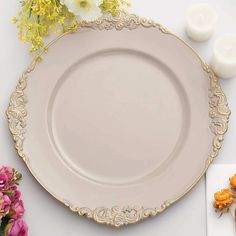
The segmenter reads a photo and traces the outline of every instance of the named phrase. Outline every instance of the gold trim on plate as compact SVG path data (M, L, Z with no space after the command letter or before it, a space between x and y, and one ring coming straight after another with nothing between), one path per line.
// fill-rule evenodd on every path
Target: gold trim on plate
M175 37L192 50L199 59L203 69L208 75L210 79L209 100L209 115L211 119L210 129L214 135L214 138L212 144L212 151L206 162L204 169L188 189L175 199L165 201L162 205L155 208L148 208L131 206L125 207L114 207L110 208L102 207L94 209L83 207L74 206L67 200L62 199L58 196L56 196L43 185L31 168L29 160L24 152L23 147L24 135L26 131L26 123L27 112L26 107L27 101L24 91L27 85L28 76L34 69L37 62L36 58L22 75L15 90L11 96L9 106L6 112L9 124L9 129L15 143L15 147L20 157L21 157L32 174L41 185L54 197L79 215L94 219L96 222L118 227L125 225L136 223L151 216L155 216L159 214L190 191L197 183L205 173L211 163L218 154L221 148L225 133L227 132L230 113L226 97L222 90L218 80L211 68L208 66L192 48L177 36L169 31L161 25L153 21L138 17L137 15L131 14L124 14L122 13L115 17L108 15L103 16L102 18L92 22L88 22L84 21L73 29L61 35L47 45L47 49L51 46L58 40L67 34L76 32L82 27L103 30L110 30L112 29L121 30L125 28L130 30L135 29L138 27L153 27L165 34Z

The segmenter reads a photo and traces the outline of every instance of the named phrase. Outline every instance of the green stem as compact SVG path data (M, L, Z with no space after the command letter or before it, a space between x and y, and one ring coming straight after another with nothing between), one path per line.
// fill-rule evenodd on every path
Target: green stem
M8 223L9 219L8 217L4 217L2 220L0 227L0 236L3 236L4 235L4 231Z
M32 9L33 3L32 1L29 14L29 18L31 18L32 13Z

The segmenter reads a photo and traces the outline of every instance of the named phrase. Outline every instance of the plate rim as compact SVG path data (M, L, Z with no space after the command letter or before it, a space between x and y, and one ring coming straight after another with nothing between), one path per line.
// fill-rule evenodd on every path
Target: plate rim
M67 31L63 33L50 42L45 48L45 52L40 52L24 72L21 76L15 90L11 95L9 104L6 113L9 130L14 141L15 149L33 176L46 191L59 201L68 207L72 211L77 213L81 216L85 216L92 219L98 223L100 223L118 227L139 222L149 217L158 215L171 205L186 195L199 181L206 172L208 168L218 154L222 146L222 142L227 131L229 119L231 112L228 105L226 96L222 90L218 78L209 66L192 47L175 34L171 32L163 26L155 21L140 17L134 14L120 13L115 17L109 14L108 14L94 21L82 21L78 24L76 23ZM176 40L185 44L194 54L198 58L204 72L206 72L210 80L209 97L209 116L211 120L210 129L213 134L212 149L210 156L206 160L205 165L202 171L189 187L175 199L171 199L164 201L161 205L154 208L145 208L141 206L125 206L127 207L115 206L110 208L102 207L91 209L84 207L75 206L67 200L61 198L50 191L47 188L40 180L34 172L30 165L30 162L23 149L24 135L26 131L26 123L27 112L26 108L27 100L24 91L27 86L28 75L33 71L38 61L38 57L43 55L51 46L67 34L76 33L82 28L90 28L96 30L109 30L114 29L118 30L127 29L132 30L138 28L138 27L155 28L161 32L176 38Z

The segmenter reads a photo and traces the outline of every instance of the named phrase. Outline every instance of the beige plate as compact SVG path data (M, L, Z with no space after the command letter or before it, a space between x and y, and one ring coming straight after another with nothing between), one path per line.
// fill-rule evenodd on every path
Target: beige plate
M121 15L115 19L109 16L92 23L83 22L78 33L63 35L53 42L48 54L39 65L34 61L21 78L15 92L13 93L7 113L11 132L15 141L16 148L34 176L46 190L73 210L98 222L118 226L137 222L149 216L157 215L188 192L199 180L218 153L227 127L230 113L226 99L212 71L189 46L158 24L132 15Z

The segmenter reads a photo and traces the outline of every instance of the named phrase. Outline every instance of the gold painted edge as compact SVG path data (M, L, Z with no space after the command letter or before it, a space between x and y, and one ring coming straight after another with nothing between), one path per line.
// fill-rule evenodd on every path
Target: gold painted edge
M120 13L117 17L113 17L110 15L106 15L96 21L90 22L84 21L74 29L68 32L62 34L48 44L46 48L47 49L53 45L53 44L67 34L76 32L82 27L103 30L110 30L112 29L121 30L125 28L131 30L135 29L138 27L155 27L163 33L171 35L183 43L194 52L194 54L198 57L203 69L208 75L210 80L209 99L209 116L211 119L210 129L214 136L212 143L212 150L210 155L207 159L204 167L201 173L187 189L175 199L165 201L162 205L155 208L146 208L138 206L133 206L121 207L117 206L111 208L101 207L95 209L91 209L84 207L73 206L68 200L62 199L51 192L47 188L39 179L31 168L29 160L23 150L24 135L26 131L26 122L27 112L26 108L27 100L24 91L27 85L28 76L34 69L37 62L35 58L26 71L21 76L15 90L11 96L8 108L6 112L10 133L11 133L15 144L15 148L22 159L32 174L42 187L54 197L68 207L72 211L77 213L81 216L85 216L94 220L98 223L100 223L118 227L130 224L136 223L151 216L156 216L185 195L194 187L205 173L210 165L218 154L221 148L225 133L227 132L229 119L231 113L227 101L226 97L220 86L219 81L213 71L202 59L195 51L194 49L176 35L172 33L160 24L153 21L142 18L134 14L128 14Z

